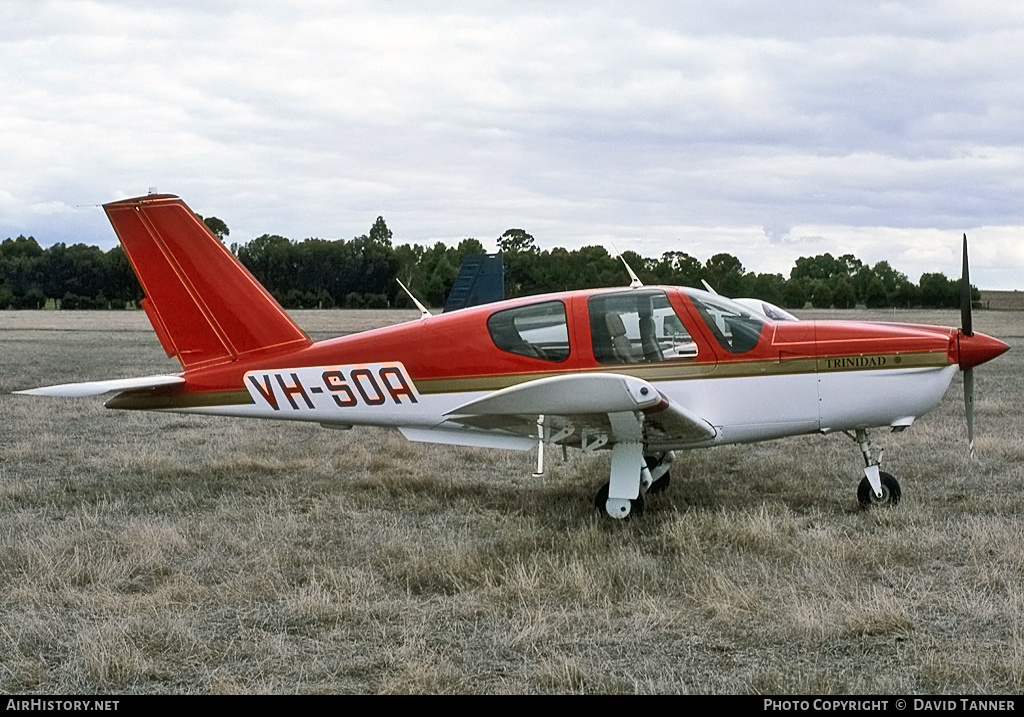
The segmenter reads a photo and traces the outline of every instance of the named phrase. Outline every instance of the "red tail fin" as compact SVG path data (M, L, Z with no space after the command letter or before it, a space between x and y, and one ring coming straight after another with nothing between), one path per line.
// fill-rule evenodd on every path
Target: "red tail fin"
M107 204L104 208L121 242L146 295L143 306L166 352L179 360L186 369L228 361L258 353L297 349L312 343L273 298L206 227L180 198L169 195L151 195Z

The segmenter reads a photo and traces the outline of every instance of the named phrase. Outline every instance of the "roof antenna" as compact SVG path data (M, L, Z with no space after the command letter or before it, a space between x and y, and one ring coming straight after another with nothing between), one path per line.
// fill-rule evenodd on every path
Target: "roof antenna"
M631 279L629 288L633 289L638 288L642 288L644 285L626 261L623 255L618 250L614 243L610 239L609 241L617 257L621 260L627 271Z
M706 290L710 293L714 295L718 295L718 293L706 280L702 278L701 281Z
M421 312L420 319L424 319L433 316L431 312L422 304L400 280L396 278L397 282L403 290Z

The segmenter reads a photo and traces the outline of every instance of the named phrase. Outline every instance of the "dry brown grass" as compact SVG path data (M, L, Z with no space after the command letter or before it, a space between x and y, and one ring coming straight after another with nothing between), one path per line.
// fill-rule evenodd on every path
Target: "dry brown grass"
M546 479L531 479L531 455L414 444L383 430L324 431L314 426L105 411L98 401L33 399L8 395L11 390L47 383L173 371L141 313L0 313L0 692L582 692L896 693L1021 692L1024 687L1024 509L1020 404L1024 393L1024 315L977 312L976 328L1006 339L1015 350L978 370L978 459L967 457L958 381L939 409L899 436L884 436L886 467L902 479L905 499L897 509L862 513L853 494L862 467L855 445L840 435L687 453L675 464L671 491L650 501L643 519L616 523L593 514L590 496L607 473L607 456L554 461ZM307 312L297 318L316 338L395 318L375 312ZM897 313L897 319L957 325L956 313Z

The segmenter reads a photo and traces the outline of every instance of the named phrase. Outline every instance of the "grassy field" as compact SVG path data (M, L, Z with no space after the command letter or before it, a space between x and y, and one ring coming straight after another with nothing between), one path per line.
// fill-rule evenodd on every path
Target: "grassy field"
M608 456L553 458L546 478L531 479L533 454L418 445L385 430L327 431L311 425L106 411L99 400L18 398L9 391L50 383L177 371L161 350L142 312L0 312L0 692L234 693L383 692L1014 693L1024 692L1024 313L975 312L975 328L1005 339L1014 350L977 371L977 459L968 457L959 377L941 406L901 435L874 434L887 449L883 465L902 480L904 501L895 509L861 512L854 497L863 464L854 442L839 434L681 454L669 492L649 499L644 518L620 523L596 516L590 499L608 471ZM405 312L296 312L298 320L315 339L416 316ZM955 312L898 312L896 319L957 325ZM893 319L891 312L839 312L845 317Z

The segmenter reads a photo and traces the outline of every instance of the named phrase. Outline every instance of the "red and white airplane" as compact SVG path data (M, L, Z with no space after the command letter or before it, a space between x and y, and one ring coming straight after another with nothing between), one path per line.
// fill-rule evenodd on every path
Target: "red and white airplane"
M964 285L968 295L961 329L906 324L841 321L776 321L723 297L693 288L640 286L532 296L483 305L327 341L313 342L177 196L152 195L110 203L104 207L147 296L142 304L165 351L183 364L179 374L60 385L18 392L31 395L82 396L118 392L105 405L110 408L305 421L336 429L362 425L397 427L409 440L504 449L538 450L538 471L542 473L545 444L611 451L611 476L594 503L615 519L643 511L644 495L665 489L675 451L814 433L845 432L856 440L867 464L857 493L861 504L898 503L901 488L893 476L882 472L867 429L881 427L903 430L938 403L958 370L964 371L969 436L972 432L973 368L1008 350L1004 342L972 331L965 240Z

